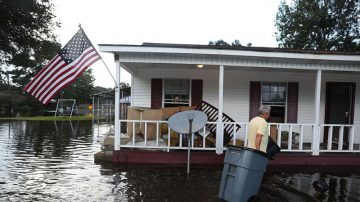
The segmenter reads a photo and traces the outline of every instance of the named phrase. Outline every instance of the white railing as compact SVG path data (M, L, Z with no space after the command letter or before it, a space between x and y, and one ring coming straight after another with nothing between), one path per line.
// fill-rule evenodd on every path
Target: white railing
M270 126L275 127L277 144L281 146L283 152L311 152L315 155L318 155L319 152L323 153L328 152L360 152L360 126L356 125L325 124L315 125L317 124L276 124L270 123ZM355 131L358 131L356 135Z
M123 135L120 141L120 148L133 148L154 149L170 151L170 149L188 149L187 142L187 134L178 134L172 131L169 127L166 121L139 120L120 120L120 122L127 122L127 136ZM196 136L195 136L194 132L191 136L190 144L192 150L214 150L216 148L206 143L211 137L204 126L203 129L198 132ZM216 122L208 122L207 124L216 126ZM167 133L163 133L164 130Z
M358 125L350 125L328 124L322 124L320 126L322 130L323 134L320 134L326 138L324 138L323 147L320 147L320 152L359 152L360 148L359 147L359 140L355 141L355 133L357 137L357 139L359 139L360 133L360 126ZM357 131L357 133L354 132Z
M280 146L283 152L313 152L316 148L316 134L317 128L315 124L279 124L271 123L269 128L271 136L276 139L277 144Z
M360 152L360 125L354 125L324 124L319 125L313 124L305 124L269 123L269 134L276 139L277 144L281 147L282 152L300 152L311 153L315 155L326 152ZM123 134L120 143L120 148L131 148L152 149L169 151L187 149L187 134L178 134L168 128L167 121L137 120L121 120L119 121L127 124L127 134ZM213 134L209 133L205 126L199 132L191 135L190 144L192 150L204 150L215 151L216 139ZM233 134L229 144L242 146L247 145L247 141L248 123L240 122L224 122L224 128L233 127ZM207 122L207 127L216 127L217 122ZM236 132L237 125L242 127Z

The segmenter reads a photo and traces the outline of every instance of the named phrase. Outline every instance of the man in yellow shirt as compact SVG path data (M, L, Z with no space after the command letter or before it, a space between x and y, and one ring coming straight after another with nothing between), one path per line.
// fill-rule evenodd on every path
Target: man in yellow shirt
M267 145L268 143L269 133L267 120L270 116L270 112L271 108L272 107L263 105L264 106L260 106L259 111L259 115L255 117L251 120L249 124L248 135L248 143L247 147L254 149L259 150L266 153Z

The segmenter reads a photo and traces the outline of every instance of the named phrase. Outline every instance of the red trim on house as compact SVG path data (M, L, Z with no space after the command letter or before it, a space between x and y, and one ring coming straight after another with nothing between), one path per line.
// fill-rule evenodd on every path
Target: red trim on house
M192 101L191 102L192 106L196 106L200 105L203 99L203 82L202 80L198 80L194 79L193 81L192 79L191 93L191 97Z
M123 150L113 152L113 156L112 161L114 163L119 163L142 164L187 164L187 150L181 151L163 152L165 151L153 151L137 150L121 149ZM219 165L223 164L224 159L224 155L218 155L214 152L191 152L191 164L204 165Z
M282 154L278 154L274 160L269 163L270 165L279 166L360 166L360 157L359 155L351 154L322 154L318 156L313 156L310 154L298 154L290 153L284 154L286 153Z
M162 107L162 79L158 79L155 78L151 79L151 108L154 109L158 109Z
M259 111L259 108L261 104L261 82L250 81L250 94L249 99L250 104L249 119L250 120L254 117L258 115Z
M290 82L288 83L287 102L287 123L297 123L298 109L298 100L299 84L296 82Z
M309 154L282 153L276 156L275 160L270 160L268 164L270 168L283 167L322 167L326 168L343 167L352 167L356 168L360 167L360 156L357 154L325 154L318 156L313 156ZM187 163L187 151L174 151L170 152L160 151L149 151L141 150L123 149L119 151L114 151L112 159L112 163L144 164L158 164L181 165ZM220 155L215 154L215 152L199 151L191 151L191 165L210 165L219 166L223 165L224 159L224 154Z

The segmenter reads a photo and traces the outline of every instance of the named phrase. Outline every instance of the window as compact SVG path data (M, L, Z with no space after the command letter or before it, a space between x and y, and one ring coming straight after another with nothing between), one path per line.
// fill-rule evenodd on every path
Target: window
M284 123L286 115L286 105L287 99L286 101L287 95L287 83L271 82L264 82L262 83L261 92L261 104L263 105L267 105L271 106L271 113L270 122Z
M164 107L188 106L190 105L190 80L184 79L164 79Z

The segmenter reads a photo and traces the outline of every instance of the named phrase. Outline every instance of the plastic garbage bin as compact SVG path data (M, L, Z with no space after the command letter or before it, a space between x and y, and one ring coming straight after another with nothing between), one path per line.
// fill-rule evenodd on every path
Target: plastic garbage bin
M261 184L263 173L265 172L268 160L266 153L256 150L248 148L242 147L232 146L228 146L225 157L224 164L218 197L225 200L232 202L246 202L252 196L257 194Z

